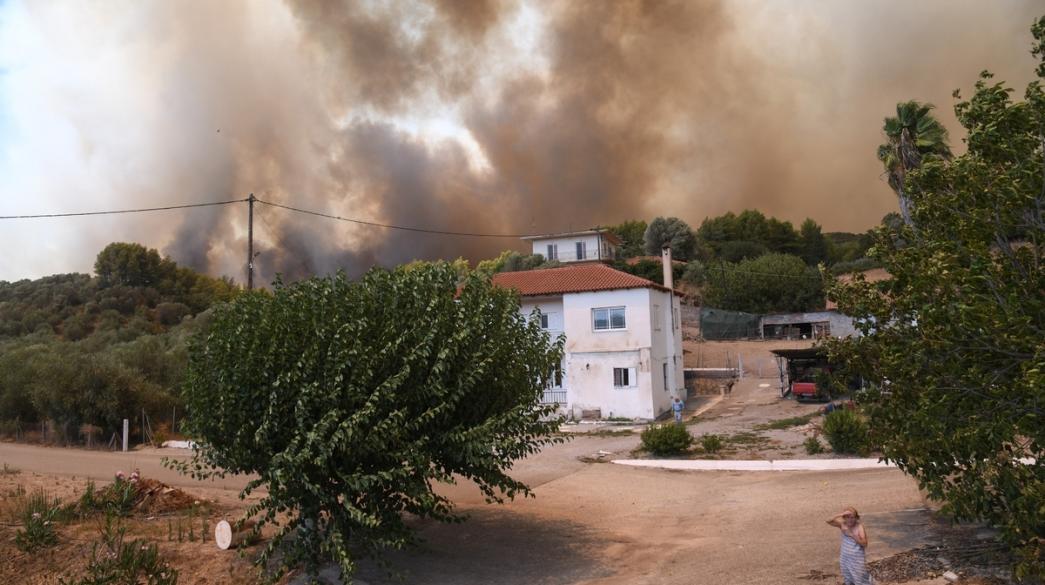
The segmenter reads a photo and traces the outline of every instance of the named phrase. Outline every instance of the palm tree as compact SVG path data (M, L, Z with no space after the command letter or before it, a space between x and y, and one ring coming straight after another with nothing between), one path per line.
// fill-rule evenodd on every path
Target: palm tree
M924 104L912 101L898 103L896 107L897 116L884 118L883 130L888 141L878 147L877 156L882 162L888 175L888 182L899 198L901 216L905 224L911 225L910 200L904 192L904 183L907 172L921 166L923 162L932 158L949 160L953 157L948 144L948 134L946 128L929 112L935 107L930 104Z

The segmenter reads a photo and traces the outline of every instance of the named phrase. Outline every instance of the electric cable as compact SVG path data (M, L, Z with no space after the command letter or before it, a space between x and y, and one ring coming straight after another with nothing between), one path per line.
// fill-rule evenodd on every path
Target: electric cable
M108 215L150 212L202 207L219 206L236 203L247 202L246 198L234 200L176 205L148 208L79 212L41 214L0 216L0 220L19 219L56 218L65 217Z

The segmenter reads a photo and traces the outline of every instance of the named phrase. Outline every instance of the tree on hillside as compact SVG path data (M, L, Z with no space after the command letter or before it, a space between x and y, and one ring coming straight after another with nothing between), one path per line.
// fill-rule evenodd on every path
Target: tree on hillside
M672 250L672 258L687 261L694 258L697 250L697 243L695 235L687 223L677 217L657 217L649 224L644 235L645 248L646 254L659 256L664 243L670 243Z
M883 129L887 142L878 147L877 155L885 168L890 186L898 196L901 216L906 225L911 225L910 197L905 190L906 175L930 160L949 160L952 156L949 146L946 128L930 113L935 106L912 101L898 103L896 107L896 117L885 117Z
M698 237L709 244L719 256L723 258L723 252L730 257L727 261L737 261L751 256L752 252L760 247L764 252L795 253L799 251L799 236L790 222L768 218L758 210L744 210L739 215L729 212L717 217L705 219L697 231Z
M521 316L516 292L494 287L484 275L472 274L461 284L456 270L445 262L389 272L376 268L354 283L342 275L284 285L277 282L271 295L248 293L216 309L208 334L192 347L185 393L192 432L202 443L191 464L174 466L206 476L208 469L237 474L257 474L243 494L264 488L262 499L246 513L258 520L257 531L274 524L276 534L257 562L265 567L275 552L284 568L303 564L313 576L327 558L337 562L345 579L353 572L358 554L371 555L415 541L405 514L448 522L461 520L451 501L433 489L437 483L453 483L457 477L475 482L491 501L531 494L527 486L507 475L513 462L561 439L554 435L561 421L552 416L556 407L539 404L543 389L562 356L562 341L552 342L537 320Z
M1045 346L1042 342L1045 325L1045 238L1045 98L1040 79L1027 88L1024 102L1012 102L1011 90L993 82L986 71L977 83L973 97L954 106L966 134L967 153L949 161L945 155L923 160L920 168L907 169L904 185L915 230L909 225L879 228L872 254L893 277L884 282L837 283L830 292L842 311L856 318L864 336L830 343L832 357L886 392L870 394L867 403L873 437L887 459L918 480L920 486L958 520L985 520L1001 528L1004 539L1021 553L1018 574L1045 576ZM1034 23L1035 53L1042 61L1038 76L1045 79L1045 20Z
M643 255L645 247L645 233L648 226L644 220L629 220L617 225L606 228L619 237L622 241L619 252L619 257L624 259L633 257Z
M122 285L127 286L157 286L165 279L170 277L174 270L173 263L160 257L159 252L136 243L115 242L106 246L97 256L94 268L102 286Z
M829 247L828 242L822 233L821 227L812 219L807 218L800 227L800 238L801 256L806 263L812 266L816 265L827 260L829 255Z
M722 309L752 313L791 312L822 309L824 304L823 280L815 268L809 267L801 258L792 255L771 253L734 264L726 263L705 267L704 276L706 283L703 296L705 306Z

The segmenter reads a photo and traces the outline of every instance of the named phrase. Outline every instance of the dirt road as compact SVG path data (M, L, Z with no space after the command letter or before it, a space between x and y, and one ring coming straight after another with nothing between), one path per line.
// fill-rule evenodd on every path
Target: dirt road
M838 534L823 521L846 504L859 507L872 539L868 559L884 557L925 543L927 516L915 485L895 469L841 473L805 472L678 472L629 468L607 464L593 464L536 488L537 497L500 507L467 505L473 519L463 525L449 526L423 523L421 533L427 543L417 550L394 555L392 564L405 573L405 582L421 585L455 585L493 583L505 585L541 584L558 585L808 584L811 570L837 575ZM395 583L373 567L366 567L359 577L371 585Z
M631 585L756 584L809 585L812 570L833 576L820 583L837 584L838 534L823 521L844 506L855 505L865 519L871 541L868 557L875 560L928 542L928 516L914 482L895 469L840 472L682 472L583 462L578 459L602 450L626 454L639 443L635 436L579 436L569 443L550 447L538 455L519 462L512 473L535 488L536 498L515 501L504 506L486 505L475 487L465 484L443 488L472 519L456 526L419 521L418 528L425 542L420 548L393 554L391 561L407 583L419 585L463 585L496 583L502 585ZM145 450L125 454L37 447L0 443L0 462L28 471L109 480L116 469L140 468L144 475L187 488L239 488L246 480L234 477L201 484L160 467L160 459L171 452ZM789 404L774 405L757 385L741 388L715 408L717 417L690 428L697 434L706 426L721 432L797 408ZM379 585L398 583L364 562L357 582Z

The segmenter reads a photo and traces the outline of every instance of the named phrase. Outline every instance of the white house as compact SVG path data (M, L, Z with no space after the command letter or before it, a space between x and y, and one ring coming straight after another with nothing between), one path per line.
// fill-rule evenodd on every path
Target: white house
M588 262L548 269L502 273L493 276L493 284L517 290L521 296L521 312L529 317L537 309L541 323L553 337L565 333L565 349L561 375L556 375L544 398L546 403L559 403L565 412L576 417L630 417L652 419L670 410L673 397L685 398L679 294L669 288L596 262Z
M532 254L539 254L550 260L556 260L563 263L592 260L611 260L616 258L621 241L616 235L609 231L598 228L583 231L523 237L522 239L532 241Z

